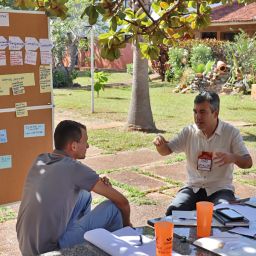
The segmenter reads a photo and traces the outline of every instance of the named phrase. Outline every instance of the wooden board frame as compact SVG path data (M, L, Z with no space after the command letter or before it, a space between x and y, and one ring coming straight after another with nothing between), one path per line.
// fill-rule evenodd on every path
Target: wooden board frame
M0 169L0 204L3 204L17 201L21 199L24 182L30 167L38 154L45 152L51 152L53 148L53 99L52 92L40 93L39 75L40 59L40 49L37 49L37 61L36 65L11 66L9 61L10 57L10 52L7 46L5 50L7 62L7 66L0 66L0 75L13 74L30 73L34 73L35 82L35 86L25 86L25 94L14 96L10 88L10 95L0 96L0 130L6 129L7 133L7 143L0 143L0 156L8 155L12 155L12 168ZM3 13L9 13L9 27L0 26L0 36L4 36L7 40L11 36L19 36L24 42L26 37L35 37L37 40L45 38L49 38L49 22L48 18L43 12L29 11L14 11L0 10ZM45 136L24 138L24 124L45 124ZM28 116L16 118L15 105L18 102L27 102L28 110ZM25 56L25 47L22 47L23 61Z

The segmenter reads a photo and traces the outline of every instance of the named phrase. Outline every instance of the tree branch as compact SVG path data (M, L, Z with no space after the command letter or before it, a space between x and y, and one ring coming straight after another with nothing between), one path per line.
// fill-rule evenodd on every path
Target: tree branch
M140 0L138 0L139 4L142 8L143 10L152 22L154 23L155 21L151 16L150 14L145 7L143 2Z
M170 13L174 11L182 2L184 0L177 0L176 4L175 5L174 4L172 8L165 13L157 20L155 20L153 24L148 27L148 31L154 30L155 27L158 26L161 21L166 19L166 17L168 17Z
M117 3L114 9L113 10L114 13L120 9L124 1L125 0L121 0L118 4L118 0Z
M140 26L136 23L126 19L123 20L126 21L126 22L138 27Z

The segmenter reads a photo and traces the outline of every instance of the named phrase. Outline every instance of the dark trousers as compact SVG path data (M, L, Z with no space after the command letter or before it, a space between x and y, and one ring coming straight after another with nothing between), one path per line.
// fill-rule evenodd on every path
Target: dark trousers
M229 202L235 200L235 197L233 191L225 189L217 191L209 196L207 196L206 191L206 190L202 188L196 193L194 193L192 188L185 187L180 190L172 202L167 209L166 214L167 216L172 214L172 210L179 210L188 211L195 210L196 208L196 203L200 201L209 201L214 203L214 205L224 202Z

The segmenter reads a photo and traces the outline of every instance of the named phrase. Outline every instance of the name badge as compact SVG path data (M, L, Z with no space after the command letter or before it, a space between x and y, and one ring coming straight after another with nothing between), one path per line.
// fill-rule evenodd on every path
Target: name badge
M211 171L212 163L212 154L213 156L212 152L205 152L203 151L198 157L197 165L197 169L200 171Z

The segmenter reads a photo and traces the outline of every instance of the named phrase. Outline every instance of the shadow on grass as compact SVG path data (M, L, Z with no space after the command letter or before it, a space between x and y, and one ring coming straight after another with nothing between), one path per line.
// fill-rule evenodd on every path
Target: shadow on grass
M242 110L251 111L255 111L256 109L255 107L247 107L235 106L231 107L233 106L229 107L226 108L229 110L235 111L238 110Z
M130 100L128 98L116 97L103 97L104 99L117 100Z
M167 131L159 129L155 128L157 129L152 130L148 130L138 129L134 129L133 131L138 131L143 132L149 134L161 134L159 133L164 134L167 132ZM133 130L129 130L131 131Z
M247 135L243 136L243 140L245 141L252 142L256 142L256 135L251 133L246 132Z

